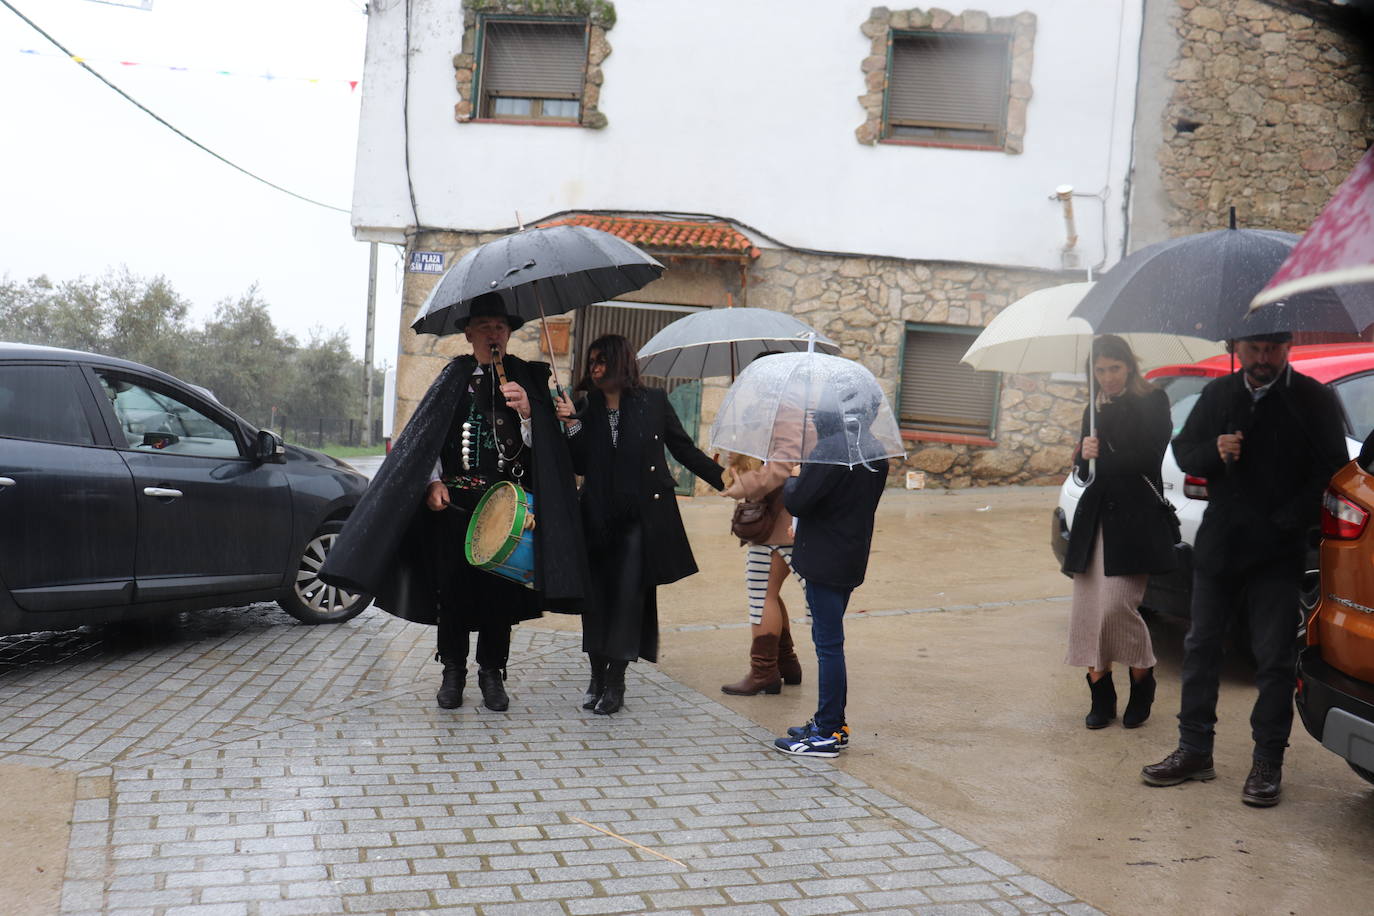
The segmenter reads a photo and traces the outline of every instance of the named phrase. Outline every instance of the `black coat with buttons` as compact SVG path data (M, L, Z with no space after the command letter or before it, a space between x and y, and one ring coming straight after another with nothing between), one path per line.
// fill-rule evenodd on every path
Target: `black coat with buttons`
M723 489L722 468L699 450L684 430L664 391L651 388L636 388L621 392L617 444L613 447L605 398L599 390L590 393L580 432L569 439L575 472L584 477L580 497L589 553L596 554L597 546L614 527L636 517L643 526L646 584L661 585L676 581L698 571L675 499L675 482L666 461L665 448L682 464L717 490Z
M1097 434L1099 449L1094 480L1083 492L1073 518L1063 571L1070 574L1086 572L1099 526L1102 532L1104 574L1110 576L1162 573L1173 569L1176 564L1173 533L1157 492L1162 495L1161 464L1173 429L1169 405L1165 391L1154 389L1143 395L1127 393L1103 405L1098 411ZM1088 415L1085 407L1081 430L1084 437L1089 434ZM1087 461L1079 458L1079 474L1087 475Z
M1253 399L1240 371L1217 379L1206 385L1172 447L1183 472L1206 478L1210 497L1194 542L1194 568L1210 574L1239 573L1262 567L1300 573L1307 555L1308 529L1318 524L1322 494L1332 474L1348 461L1343 410L1329 387L1292 369L1290 364L1257 402ZM1219 455L1217 440L1221 434L1242 432L1240 458L1227 465Z

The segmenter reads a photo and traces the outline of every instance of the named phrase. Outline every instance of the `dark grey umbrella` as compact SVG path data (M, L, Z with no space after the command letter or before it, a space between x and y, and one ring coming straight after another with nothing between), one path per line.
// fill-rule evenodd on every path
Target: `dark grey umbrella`
M609 233L583 226L564 225L524 230L472 249L444 273L422 306L412 328L418 333L442 335L456 333L456 322L468 316L472 300L485 293L500 292L509 313L531 320L600 302L643 287L662 274L665 267L633 245Z
M1295 295L1288 303L1292 308L1276 306L1249 312L1250 302L1284 261L1299 238L1294 234L1272 230L1230 228L1167 240L1136 251L1101 276L1072 313L1087 320L1096 333L1154 332L1221 340L1276 331L1327 330L1363 330L1359 328L1331 326L1329 316L1336 312L1347 313L1340 300L1348 295L1370 295L1347 287L1328 288Z

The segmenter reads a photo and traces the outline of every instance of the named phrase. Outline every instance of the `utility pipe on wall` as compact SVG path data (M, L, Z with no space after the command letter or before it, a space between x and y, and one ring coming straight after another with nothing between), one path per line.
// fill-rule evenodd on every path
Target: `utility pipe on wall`
M1073 187L1067 184L1058 186L1049 199L1059 201L1062 205L1066 234L1066 242L1061 252L1061 263L1064 268L1078 267L1078 254L1076 250L1078 240L1073 209Z

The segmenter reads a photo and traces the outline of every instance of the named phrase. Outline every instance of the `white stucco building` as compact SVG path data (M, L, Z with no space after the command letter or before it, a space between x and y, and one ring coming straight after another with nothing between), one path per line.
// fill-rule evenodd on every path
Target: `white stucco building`
M837 340L888 384L909 441L909 462L943 484L1049 479L1065 470L1077 421L1076 390L1044 378L999 379L958 365L963 348L998 310L1032 289L1081 278L1083 268L1111 266L1124 253L1142 15L1140 0L982 0L974 10L879 8L854 0L378 0L371 5L353 216L356 237L442 253L445 267L465 250L516 225L571 219L595 224L635 241L670 267L666 275L620 308L593 308L570 325L572 351L606 328L645 338L682 309L743 304L788 310ZM463 349L457 342L416 337L407 327L436 276L407 273L398 382L399 420L407 417L443 358ZM698 419L704 429L726 380L707 381ZM538 353L533 331L523 331L519 346ZM679 400L690 422L694 395Z

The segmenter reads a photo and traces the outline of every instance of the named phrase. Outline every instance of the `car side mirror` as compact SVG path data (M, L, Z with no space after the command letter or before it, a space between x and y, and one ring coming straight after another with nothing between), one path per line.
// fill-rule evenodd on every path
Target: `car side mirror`
M286 460L284 442L280 436L269 430L260 430L258 433L254 458L261 463L267 463L284 464Z

